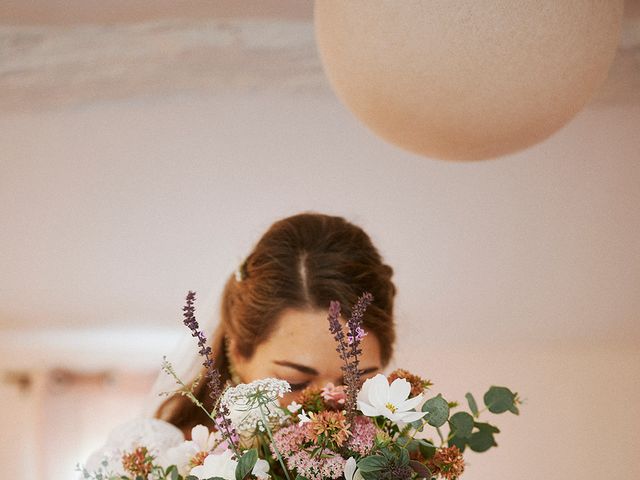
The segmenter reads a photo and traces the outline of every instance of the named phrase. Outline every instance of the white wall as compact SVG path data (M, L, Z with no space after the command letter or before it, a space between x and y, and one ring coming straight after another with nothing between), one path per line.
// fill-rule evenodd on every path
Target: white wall
M472 164L438 162L406 154L372 136L331 97L286 96L246 93L242 95L151 97L0 117L0 245L0 324L4 340L8 330L117 326L153 329L175 327L185 291L214 292L272 220L306 209L342 214L366 228L396 271L400 341L398 362L428 375L449 398L463 400L467 387L479 397L491 383L510 385L528 399L520 418L498 418L500 448L482 456L470 456L469 478L531 478L562 479L637 478L638 430L640 330L640 165L639 106L590 108L549 141L512 157ZM30 402L5 386L1 391L3 442L19 437L32 419ZM7 454L0 459L13 478L33 479L32 465ZM20 365L38 348L35 343L14 354L3 366ZM54 424L86 425L61 408Z
M496 437L499 448L480 454L471 452L464 455L469 466L465 478L477 480L516 479L560 479L640 478L640 469L636 453L640 443L640 350L637 345L606 345L595 342L576 344L566 340L555 344L537 345L533 342L488 345L479 342L475 345L453 344L429 348L417 355L405 350L401 356L407 358L406 363L425 373L435 383L433 393L442 392L447 400L455 400L466 406L465 393L471 391L479 403L490 385L507 386L518 392L525 402L518 417L508 413L498 415L482 414L481 419L499 427L501 431Z

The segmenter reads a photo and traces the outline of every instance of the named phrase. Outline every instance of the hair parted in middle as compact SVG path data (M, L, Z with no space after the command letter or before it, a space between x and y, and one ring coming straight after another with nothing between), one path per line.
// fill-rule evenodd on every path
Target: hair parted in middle
M229 380L229 362L224 343L232 338L237 355L250 359L259 344L267 340L277 325L278 319L286 309L318 311L327 311L331 300L340 302L344 317L351 316L351 308L365 291L371 293L374 299L364 315L363 326L365 330L375 336L379 343L383 366L387 365L392 355L395 339L395 328L393 310L396 288L392 281L393 269L385 263L366 232L342 217L307 212L285 218L274 223L259 240L252 251L227 281L222 293L220 321L210 341L216 365L224 380ZM186 432L199 423L208 424L206 415L185 397L173 396L162 404L155 416L171 422ZM196 396L207 405L209 396L204 382L196 387ZM328 329L328 324L317 327Z

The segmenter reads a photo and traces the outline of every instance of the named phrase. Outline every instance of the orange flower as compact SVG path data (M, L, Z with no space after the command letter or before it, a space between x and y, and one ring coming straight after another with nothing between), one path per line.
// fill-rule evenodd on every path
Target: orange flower
M464 471L465 466L463 457L458 447L454 445L455 446L440 448L429 461L427 465L428 467L434 475L438 475L447 480L455 480L460 477Z
M341 411L323 411L319 413L311 414L311 429L316 438L321 436L341 447L348 438L350 434L349 427L345 414Z
M124 470L135 478L140 477L147 479L151 472L153 467L152 462L153 458L149 454L147 447L138 447L133 452L124 454L122 458L122 463Z
M417 375L413 374L407 370L401 369L397 369L388 376L388 380L390 384L396 379L401 378L407 380L411 385L411 396L416 396L421 394L428 388L433 385L430 380L426 380Z

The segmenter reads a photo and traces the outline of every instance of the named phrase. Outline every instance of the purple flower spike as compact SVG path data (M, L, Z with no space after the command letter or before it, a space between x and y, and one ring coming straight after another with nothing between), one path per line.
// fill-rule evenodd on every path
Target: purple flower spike
M212 353L211 347L207 346L207 340L205 334L201 331L195 315L195 309L194 304L196 296L195 292L189 291L186 298L186 303L183 309L183 314L184 318L183 322L191 331L192 336L198 339L199 353L203 358L203 364L206 370L206 377L208 384L211 399L214 401L214 405L217 405L218 401L222 394L222 383L220 374L214 365L214 360L211 355Z
M362 352L360 345L362 338L367 334L362 327L363 316L366 310L373 300L373 296L369 293L364 293L353 306L351 316L347 323L348 334L345 336L340 319L341 308L339 302L334 301L330 302L328 321L330 330L338 344L336 349L343 361L342 368L347 397L345 403L347 418L351 421L355 414L357 407L357 395L360 385L361 373L359 365L359 356Z

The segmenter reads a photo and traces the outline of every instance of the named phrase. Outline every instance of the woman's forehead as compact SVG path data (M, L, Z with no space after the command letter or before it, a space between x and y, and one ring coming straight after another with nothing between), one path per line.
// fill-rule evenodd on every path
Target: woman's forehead
M317 369L324 371L333 371L340 368L342 363L336 350L336 341L330 332L327 317L327 312L318 311L286 310L281 316L276 327L268 339L259 346L256 352L268 357L271 361L278 360L294 361L303 365L312 365ZM379 365L379 346L377 340L368 334L363 340L363 351L362 360Z

